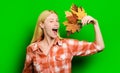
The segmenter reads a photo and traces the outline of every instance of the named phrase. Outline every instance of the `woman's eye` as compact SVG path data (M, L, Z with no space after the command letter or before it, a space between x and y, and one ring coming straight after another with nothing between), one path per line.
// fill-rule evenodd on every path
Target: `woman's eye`
M49 21L52 23L54 21Z

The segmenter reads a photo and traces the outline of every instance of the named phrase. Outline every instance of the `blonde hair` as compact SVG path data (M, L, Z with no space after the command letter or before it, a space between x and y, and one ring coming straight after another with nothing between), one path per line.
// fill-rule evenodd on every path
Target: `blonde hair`
M50 14L55 13L56 14L54 11L50 10L46 10L44 11L39 15L36 25L35 29L32 40L31 39L31 43L34 43L35 42L43 39L44 35L42 28L40 26L41 23L44 23L45 20Z

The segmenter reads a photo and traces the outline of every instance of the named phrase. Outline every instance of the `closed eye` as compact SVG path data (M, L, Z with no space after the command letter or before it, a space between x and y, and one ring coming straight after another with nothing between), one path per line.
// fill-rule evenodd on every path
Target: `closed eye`
M51 23L55 21L50 21Z

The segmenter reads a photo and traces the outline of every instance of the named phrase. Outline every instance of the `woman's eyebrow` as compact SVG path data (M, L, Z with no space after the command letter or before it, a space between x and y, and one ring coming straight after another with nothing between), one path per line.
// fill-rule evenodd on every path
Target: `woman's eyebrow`
M55 18L51 18L48 20L60 20L58 18L54 19Z
M52 18L50 18L50 20L55 20Z

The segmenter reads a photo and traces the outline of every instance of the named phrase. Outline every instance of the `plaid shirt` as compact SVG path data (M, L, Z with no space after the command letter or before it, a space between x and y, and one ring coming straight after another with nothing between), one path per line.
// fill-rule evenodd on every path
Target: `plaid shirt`
M90 43L92 42L89 42L81 41L70 39L57 39L54 43L50 49L48 54L46 55L44 54L40 48L39 44L38 43L38 42L30 44L27 48L27 52L26 57L25 66L23 72L24 73L71 73L71 61L74 55L75 56L85 56L90 55L102 50L95 42Z

